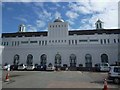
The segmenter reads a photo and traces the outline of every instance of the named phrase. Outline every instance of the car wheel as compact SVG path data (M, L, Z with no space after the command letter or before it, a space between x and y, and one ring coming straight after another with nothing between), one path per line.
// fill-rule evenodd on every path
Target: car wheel
M116 79L115 77L114 82L116 84L120 83L120 81L117 77Z

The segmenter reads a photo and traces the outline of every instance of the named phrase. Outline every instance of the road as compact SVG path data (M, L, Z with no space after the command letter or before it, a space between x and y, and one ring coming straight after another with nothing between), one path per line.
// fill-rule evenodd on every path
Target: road
M2 87L5 88L101 88L99 89L103 88L104 84L104 82L103 84L105 78L107 77L107 73L88 72L74 71L60 71L54 72L56 71L51 72L41 71L12 71L8 72L10 73L9 79L11 80L8 82L4 82L6 74L6 71L3 72L2 83ZM108 83L108 87L111 88L118 88L118 85L115 85L111 83Z

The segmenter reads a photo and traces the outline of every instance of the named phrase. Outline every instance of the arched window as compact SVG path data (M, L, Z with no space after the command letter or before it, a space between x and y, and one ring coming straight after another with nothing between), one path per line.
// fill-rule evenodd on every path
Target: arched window
M86 54L85 57L85 66L90 68L91 66L92 68L92 56L90 54Z
M61 56L58 52L55 56L55 66L61 66Z
M108 63L108 55L106 54L102 54L101 57L101 62L104 63Z
M33 63L33 57L30 53L29 55L28 53L27 60L26 64L28 65L32 65Z
M18 65L19 63L19 58L20 58L18 54L17 53L14 57L13 65L14 63L14 65Z
M47 61L47 55L46 54L42 54L41 57L40 65L41 64L42 65L46 65Z
M70 67L75 67L76 65L76 55L75 54L71 54L70 57Z

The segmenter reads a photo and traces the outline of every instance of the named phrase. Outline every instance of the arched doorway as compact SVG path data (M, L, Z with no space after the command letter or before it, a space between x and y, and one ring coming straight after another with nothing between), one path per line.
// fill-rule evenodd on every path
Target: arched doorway
M70 57L70 67L76 67L76 55L75 54L71 54Z
M26 64L28 65L32 65L33 63L33 55L32 54L28 54Z
M108 55L106 54L102 54L101 57L101 63L108 63Z
M46 54L42 54L40 58L40 63L42 66L46 65L47 61L47 55Z
M86 54L85 57L85 67L90 68L92 67L92 56L90 54Z
M55 56L55 67L60 67L61 65L61 56L58 52Z
M18 54L17 54L14 56L13 65L18 65L19 64L19 60L20 58Z

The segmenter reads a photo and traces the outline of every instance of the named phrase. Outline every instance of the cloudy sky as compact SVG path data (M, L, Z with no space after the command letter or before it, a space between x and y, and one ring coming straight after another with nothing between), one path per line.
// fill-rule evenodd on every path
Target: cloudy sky
M80 0L79 2L75 2L76 0L69 2L32 2L29 0L27 1L29 2L2 2L2 32L17 32L19 24L25 24L26 26L26 31L30 32L37 31L43 31L47 30L48 23L53 22L55 19L56 18L60 17L61 18L65 21L69 23L69 30L75 29L78 30L84 30L91 29L91 30L95 29L95 22L99 19L101 19L104 23L104 27L105 29L112 28L118 28L118 0L99 0L101 1L93 0Z

